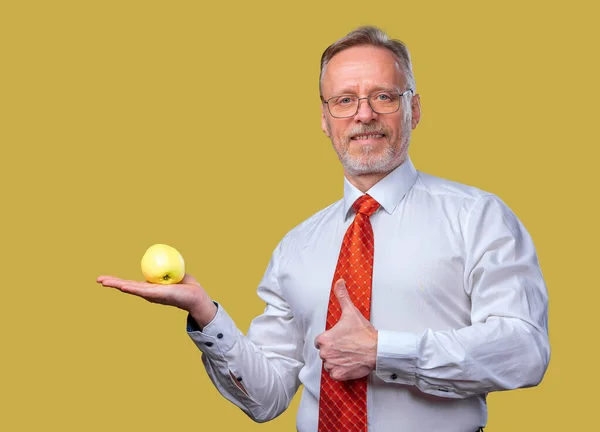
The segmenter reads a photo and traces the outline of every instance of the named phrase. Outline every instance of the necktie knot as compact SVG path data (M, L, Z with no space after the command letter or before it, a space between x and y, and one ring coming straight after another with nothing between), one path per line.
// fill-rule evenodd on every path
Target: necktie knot
M380 207L379 203L373 198L369 195L364 194L360 197L354 202L353 207L356 213L364 214L369 217Z

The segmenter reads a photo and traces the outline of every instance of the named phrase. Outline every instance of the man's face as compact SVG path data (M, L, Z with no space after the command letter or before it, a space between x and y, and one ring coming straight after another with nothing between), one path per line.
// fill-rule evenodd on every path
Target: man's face
M402 163L407 155L411 132L416 126L420 117L419 97L410 92L401 97L400 108L397 112L389 114L377 114L370 107L366 99L360 101L358 111L354 116L346 118L333 118L327 107L322 103L322 129L330 139L347 174L352 176L375 173L387 173ZM356 46L342 51L335 55L326 66L321 85L323 98L327 100L334 96L350 94L362 98L381 90L392 90L401 93L407 90L403 72L396 57L387 49L371 46Z

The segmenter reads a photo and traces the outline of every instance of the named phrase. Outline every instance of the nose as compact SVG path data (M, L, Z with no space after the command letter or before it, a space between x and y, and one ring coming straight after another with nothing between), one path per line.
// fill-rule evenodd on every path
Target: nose
M358 104L357 112L355 116L355 120L365 123L369 123L377 117L377 113L374 112L369 103L367 98L361 98L358 100Z

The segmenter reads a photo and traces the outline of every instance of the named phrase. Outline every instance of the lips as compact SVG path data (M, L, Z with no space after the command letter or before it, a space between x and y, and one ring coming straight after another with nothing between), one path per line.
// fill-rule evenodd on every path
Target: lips
M359 134L351 137L351 140L359 140L378 139L383 138L386 136L383 134Z

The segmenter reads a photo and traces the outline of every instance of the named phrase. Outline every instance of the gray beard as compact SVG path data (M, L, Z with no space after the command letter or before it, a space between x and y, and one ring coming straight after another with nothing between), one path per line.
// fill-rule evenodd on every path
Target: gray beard
M339 155L340 160L346 172L352 176L375 173L380 173L389 171L394 161L396 155L390 146L386 146L385 150L383 154L374 154L371 147L365 147L362 148L362 154L357 157L350 155L347 150L343 153Z
M361 149L361 154L356 157L350 155L348 152L351 136L358 133L368 132L377 133L385 133L386 139L391 140L390 133L381 124L367 125L358 125L346 134L348 135L342 139L347 140L347 144L346 149L338 153L338 157L346 173L352 176L380 173L387 173L391 171L406 159L412 130L411 127L411 116L408 115L403 118L403 135L401 138L401 147L395 150L388 142L383 153L379 154L373 153L373 148L369 146L363 146ZM335 144L333 146L335 151L337 152Z
M404 129L401 146L400 149L394 150L393 146L387 145L382 154L375 154L372 147L368 146L362 147L361 155L353 156L348 153L349 145L344 152L337 154L340 160L344 169L349 175L353 176L378 173L387 173L391 171L406 159L409 144L411 136L411 127ZM389 139L389 136L385 136Z

